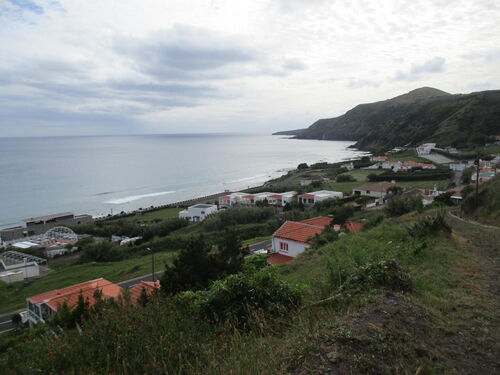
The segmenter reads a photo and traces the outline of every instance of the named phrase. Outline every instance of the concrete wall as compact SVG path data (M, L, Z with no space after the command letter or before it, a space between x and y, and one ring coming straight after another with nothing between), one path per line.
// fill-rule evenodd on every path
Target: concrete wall
M277 237L272 237L272 248L274 252L289 256L294 257L303 252L310 246L303 243ZM288 243L288 251L284 251L280 249L280 242Z

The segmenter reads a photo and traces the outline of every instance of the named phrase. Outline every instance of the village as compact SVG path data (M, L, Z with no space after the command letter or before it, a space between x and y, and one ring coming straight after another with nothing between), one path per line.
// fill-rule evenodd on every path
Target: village
M306 218L301 220L285 220L271 233L261 232L252 239L252 234L241 237L250 251L247 256L265 256L268 265L277 265L289 262L307 250L326 231L341 236L359 232L370 215L385 210L389 201L403 197L418 197L423 208L445 200L458 206L466 194L470 194L475 186L489 181L496 175L500 157L499 153L486 155L481 158L456 160L449 156L459 155L456 149L436 149L436 144L426 143L414 149L397 148L384 155L374 155L357 160L333 164L320 163L309 166L302 166L283 177L247 191L227 192L218 195L216 201L207 200L185 207L170 207L149 212L141 210L129 215L130 219L147 226L147 215L155 214L155 221L162 212L168 212L169 218L177 218L193 227L228 210L249 208L272 209L278 217L291 210L305 211ZM36 284L36 280L53 275L51 262L71 262L79 256L79 246L87 239L100 243L109 242L128 250L145 241L140 234L111 233L110 238L82 232L78 228L99 224L88 215L75 215L70 212L27 219L24 226L0 230L4 250L0 255L0 281L9 284ZM98 274L92 279L25 297L26 309L20 309L21 324L32 326L51 318L63 305L73 308L82 297L92 306L96 301L96 294L103 298L123 299L125 294L132 303L137 303L154 294L160 287L161 270L155 275L153 258L153 272L124 287ZM149 262L147 254L142 266L133 274L128 274L114 281L138 274ZM339 207L349 209L349 215L338 215ZM319 207L335 207L331 214ZM500 142L500 137L495 138L496 145ZM112 222L115 218L103 220Z

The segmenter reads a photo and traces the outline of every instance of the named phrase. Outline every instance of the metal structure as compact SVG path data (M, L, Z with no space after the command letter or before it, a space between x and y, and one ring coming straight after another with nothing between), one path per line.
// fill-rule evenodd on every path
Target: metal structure
M58 226L48 230L43 237L43 242L64 242L73 243L78 240L77 234L71 229L67 227L62 226Z
M35 256L28 254L16 251L10 250L11 251L7 251L0 254L0 258L4 259L6 264L14 264L23 263L25 258L27 262L36 262L37 264L41 264L46 262L47 260L46 259Z

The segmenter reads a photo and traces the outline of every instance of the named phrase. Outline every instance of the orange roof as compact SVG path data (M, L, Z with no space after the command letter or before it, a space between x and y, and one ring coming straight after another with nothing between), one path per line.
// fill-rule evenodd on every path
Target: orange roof
M274 254L274 255L267 259L267 263L272 264L280 264L288 262L294 259L293 258L293 257L285 255L278 253Z
M297 197L306 198L312 198L316 197L312 194L304 193L306 194L302 194Z
M291 240L303 243L307 243L308 240L312 237L323 232L323 227L308 224L299 222L287 221L277 230L273 233L273 237L277 237Z
M58 290L54 290L26 298L29 301L36 304L45 303L50 306L53 310L57 311L58 304L62 304L65 302L70 307L75 305L81 292L84 298L88 300L91 306L96 302L93 296L94 292L98 289L102 291L102 298L115 298L119 296L122 290L119 286L108 281L103 278L89 281L74 285Z
M318 217L312 218L300 221L302 223L323 227L326 225L330 225L332 223L333 219L331 218L320 216Z
M350 232L355 233L360 231L362 227L362 224L358 222L353 222L349 221L344 224L345 229Z
M273 194L275 195L271 195L268 197L276 199L280 199L283 197L279 194Z
M228 195L219 197L219 199L230 199L230 196L226 196Z
M154 291L160 288L160 287L159 283L155 282L141 281L140 283L136 285L129 289L130 294L131 302L135 304L139 298L142 292L143 287L146 291L147 295L151 295Z
M251 199L255 198L255 196L251 194L247 194L249 195L245 195L241 198Z

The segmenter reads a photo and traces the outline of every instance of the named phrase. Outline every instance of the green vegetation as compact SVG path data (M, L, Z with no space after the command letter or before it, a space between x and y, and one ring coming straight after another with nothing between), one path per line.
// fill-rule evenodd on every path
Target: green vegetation
M175 207L166 207L144 212L139 215L133 214L116 218L105 219L109 222L123 221L127 221L141 223L155 222L155 221L168 219L177 218L179 213L183 208Z
M475 189L471 188L469 193L465 197L462 205L463 211L467 216L485 223L500 226L500 175L496 175L492 180L480 185L477 200L477 209L476 206L476 198Z
M470 148L487 143L491 135L496 135L500 118L500 91L486 91L473 93L465 95L451 95L439 90L431 88L421 88L395 98L375 103L358 105L343 115L336 118L319 120L297 135L298 138L313 139L348 140L357 140L356 147L360 149L374 151L386 151L398 146L409 144L416 145L431 141L436 143L440 146L454 146L460 148Z

